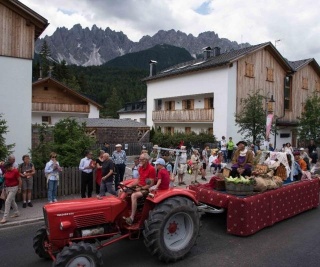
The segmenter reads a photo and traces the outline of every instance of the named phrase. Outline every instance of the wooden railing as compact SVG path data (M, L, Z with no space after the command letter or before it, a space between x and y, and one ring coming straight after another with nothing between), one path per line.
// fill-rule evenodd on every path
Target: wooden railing
M43 103L32 103L32 111L40 111L59 112L74 112L89 113L89 105L71 104L63 104Z
M153 121L156 122L176 122L174 121L183 122L213 122L214 118L214 109L196 109L192 110L184 110L166 111L168 110L153 111L152 116Z

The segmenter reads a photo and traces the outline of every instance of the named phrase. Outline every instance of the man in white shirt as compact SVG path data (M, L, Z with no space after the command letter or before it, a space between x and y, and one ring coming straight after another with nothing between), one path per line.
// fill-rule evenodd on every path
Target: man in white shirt
M83 159L81 159L79 166L79 170L81 170L81 196L82 198L86 198L86 190L88 187L88 197L89 199L92 195L93 187L93 175L94 163L92 160L92 152L87 150L86 155Z

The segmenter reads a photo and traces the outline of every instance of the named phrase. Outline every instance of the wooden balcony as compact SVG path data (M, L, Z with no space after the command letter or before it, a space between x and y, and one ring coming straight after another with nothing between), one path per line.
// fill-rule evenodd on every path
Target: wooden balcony
M214 109L196 109L192 110L180 110L170 111L165 110L153 111L152 118L154 122L213 122L214 118L213 113L214 115Z
M32 103L32 110L33 112L37 111L44 112L72 112L85 113L89 113L90 110L89 105L71 104L63 104L45 103Z

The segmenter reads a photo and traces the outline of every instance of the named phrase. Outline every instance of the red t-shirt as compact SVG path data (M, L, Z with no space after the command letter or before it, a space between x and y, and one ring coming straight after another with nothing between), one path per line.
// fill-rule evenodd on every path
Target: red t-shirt
M151 164L147 163L147 164L148 165L139 167L138 171L139 173L139 180L138 184L139 186L143 186L147 185L146 180L148 179L152 179L154 180L156 176L156 172L154 167Z
M167 189L169 188L170 180L170 176L168 171L164 168L163 168L159 170L157 176L157 182L159 178L161 181L160 185L159 185L158 189L162 190Z
M11 187L18 186L19 184L19 179L20 175L18 170L17 169L13 169L11 170L7 170L5 173L5 184L7 187Z

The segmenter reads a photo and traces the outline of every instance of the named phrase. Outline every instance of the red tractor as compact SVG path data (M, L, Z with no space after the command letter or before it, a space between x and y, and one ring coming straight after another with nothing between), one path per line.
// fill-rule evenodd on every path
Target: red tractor
M142 230L144 242L150 252L164 262L176 261L183 258L195 244L199 231L200 220L197 208L198 203L195 192L187 189L170 189L151 192L145 199L140 200L134 224L130 226L125 223L124 217L128 217L131 209L130 193L121 198L110 195L104 197L100 200L95 198L70 200L43 206L45 226L38 230L33 240L33 248L40 258L50 258L54 261L53 266L103 266L102 256L99 250L104 247L125 238L138 239ZM122 185L123 189L127 190L131 188Z

